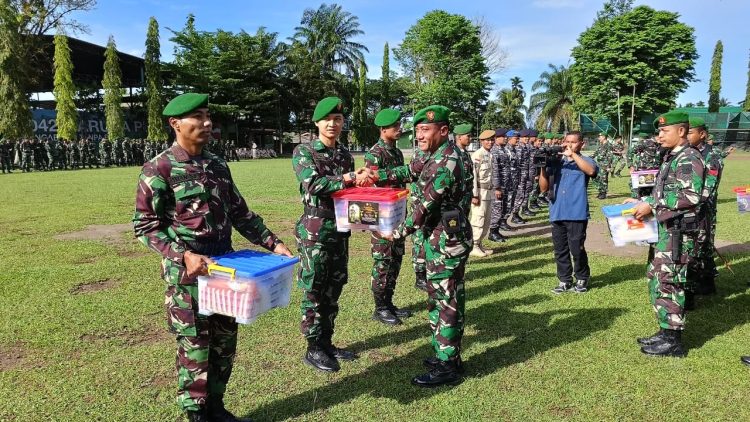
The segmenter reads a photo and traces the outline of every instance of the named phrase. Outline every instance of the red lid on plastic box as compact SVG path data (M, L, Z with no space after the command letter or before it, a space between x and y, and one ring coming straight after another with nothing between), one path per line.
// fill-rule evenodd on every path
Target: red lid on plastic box
M409 191L406 189L388 188L367 187L354 187L341 190L334 193L331 196L336 199L341 199L365 201L394 202L406 197Z
M732 190L736 193L750 193L750 186L747 186L743 187L736 187Z

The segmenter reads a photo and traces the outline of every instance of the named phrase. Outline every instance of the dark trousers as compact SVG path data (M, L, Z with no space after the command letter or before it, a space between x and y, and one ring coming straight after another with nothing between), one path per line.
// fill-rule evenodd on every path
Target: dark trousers
M575 280L584 280L588 281L590 277L590 270L588 262L588 257L584 246L588 221L585 220L581 221L556 221L552 222L552 236L557 269L557 276L560 281L567 283L573 283L572 275L575 275ZM571 256L572 254L573 265L571 265Z

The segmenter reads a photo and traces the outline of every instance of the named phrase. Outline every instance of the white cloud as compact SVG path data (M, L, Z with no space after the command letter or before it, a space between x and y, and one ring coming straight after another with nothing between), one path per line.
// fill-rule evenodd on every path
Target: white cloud
M532 2L532 6L537 8L548 9L575 8L580 8L584 6L584 0L535 0Z

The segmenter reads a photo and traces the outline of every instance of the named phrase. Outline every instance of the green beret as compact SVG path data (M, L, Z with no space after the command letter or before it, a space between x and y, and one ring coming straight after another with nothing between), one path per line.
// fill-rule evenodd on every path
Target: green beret
M694 117L690 117L692 118L689 118L689 126L692 128L706 128L706 126L705 122L703 118Z
M550 132L546 132L545 135L544 133L545 139L554 139L554 134Z
M312 118L313 122L317 122L323 119L330 114L335 112L343 114L343 106L342 101L340 98L332 96L333 97L327 97L319 101L314 110L313 116Z
M453 132L457 135L462 135L469 134L472 130L473 126L469 123L464 123L466 124L462 124L455 126Z
M606 138L607 134L606 132L601 132L600 131L599 136L605 136Z
M483 131L482 131L479 136L479 139L482 140L491 139L495 137L495 131L490 129L488 129Z
M416 113L413 120L413 124L416 125L420 123L436 123L441 122L449 124L449 118L450 110L446 107L438 105L431 105L420 110Z
M540 133L537 135L537 139L544 140L546 139L546 133Z
M688 114L684 112L674 111L670 111L659 116L654 122L654 126L659 128L665 126L675 125L678 124L689 123L689 118Z
M381 127L387 127L393 125L401 119L401 112L395 109L387 108L377 113L376 117L374 122L376 126Z
M165 107L162 114L167 117L178 117L189 113L199 108L203 108L208 107L208 94L190 93L184 93L172 99Z

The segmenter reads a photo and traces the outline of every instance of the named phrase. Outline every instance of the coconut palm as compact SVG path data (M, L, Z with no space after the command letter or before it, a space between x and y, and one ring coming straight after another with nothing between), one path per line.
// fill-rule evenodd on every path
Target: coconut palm
M501 90L498 94L497 100L498 120L501 126L519 129L525 126L524 114L527 109L524 103L524 98L518 90L505 88Z
M577 113L573 108L574 84L570 71L568 67L549 64L549 70L542 73L537 81L532 85L532 91L540 91L532 94L530 101L530 109L538 115L536 127L542 130L558 130L561 126L567 131L577 126Z
M363 34L357 17L348 12L344 11L340 5L334 4L329 5L323 4L317 9L306 9L303 13L300 26L296 27L293 40L302 44L310 54L310 59L321 65L323 72L330 74L334 72L343 70L350 75L356 75L358 71L358 64L365 61L363 53L370 51L362 44L350 40L355 37Z

